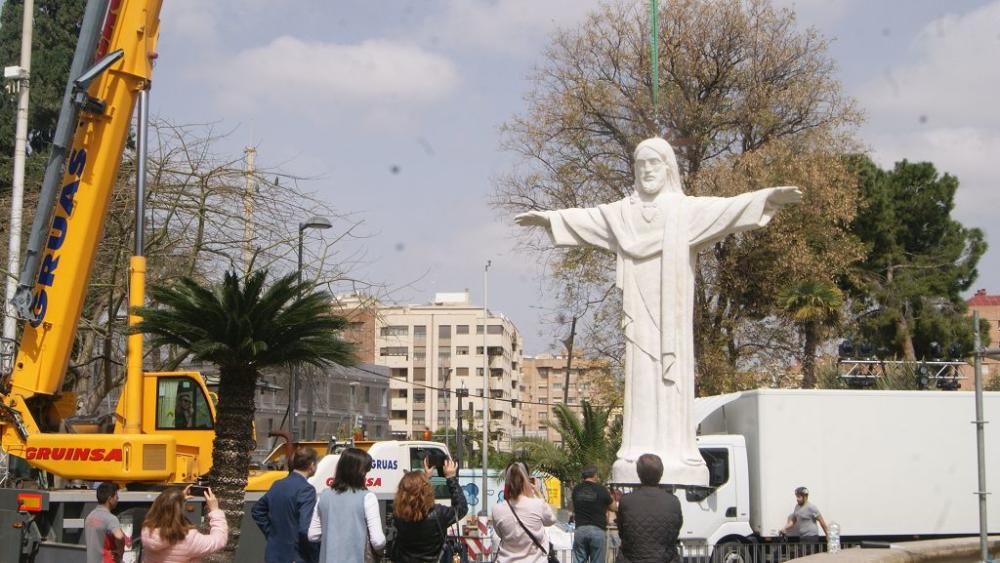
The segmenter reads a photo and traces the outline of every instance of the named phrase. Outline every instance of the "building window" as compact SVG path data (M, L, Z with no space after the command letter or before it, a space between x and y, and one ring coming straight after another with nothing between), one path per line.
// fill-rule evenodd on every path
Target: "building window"
M400 420L405 421L407 417L407 410L392 410L390 415L393 420Z
M415 402L422 403L426 401L426 390L414 390L413 398Z
M487 330L488 334L493 335L501 335L505 332L502 325L489 325Z
M483 333L483 324L482 326L481 324L476 326L476 334L478 335L482 335Z
M456 325L455 327L455 331L457 335L468 335L469 333L469 325Z
M426 381L426 368L414 368L413 373L413 381L418 382L422 382Z
M438 328L438 334L439 338L444 339L451 339L451 325L440 325Z
M461 356L469 355L469 347L467 346L457 346L456 349L456 355Z
M404 399L408 397L408 390L406 389L397 389L396 392L396 397L398 398L402 398Z
M413 337L426 337L426 325L413 325Z
M408 368L390 368L390 377L402 379L406 379L408 375Z
M408 356L408 348L404 346L402 347L380 347L380 356Z
M426 346L414 346L413 350L414 360L418 361L426 359Z
M456 376L468 376L469 374L469 368L467 367L459 367L457 368L456 369Z
M380 332L382 337L395 336L408 336L409 333L408 326L394 325L392 326L386 326L381 328Z
M478 377L482 377L484 372L484 369L482 368L476 368L476 373Z

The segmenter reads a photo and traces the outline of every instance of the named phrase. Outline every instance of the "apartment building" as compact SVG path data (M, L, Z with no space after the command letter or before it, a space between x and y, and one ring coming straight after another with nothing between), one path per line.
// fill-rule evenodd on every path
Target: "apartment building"
M351 330L344 335L356 342L363 342L370 332L374 334L374 363L388 367L390 387L390 427L394 437L420 437L424 431L457 427L459 407L468 415L471 403L474 429L482 431L484 374L488 362L491 431L500 431L504 443L522 426L519 401L523 339L512 321L503 315L489 310L484 330L484 309L471 303L468 292L436 294L432 303L420 305L387 305L351 296L338 298L343 311L350 313ZM466 389L469 395L460 406L456 391Z
M968 314L971 318L974 312L978 312L981 319L989 322L989 333L981 335L983 347L990 348L1000 347L1000 295L990 294L984 289L978 289L972 298L967 300ZM1000 376L1000 360L989 358L983 358L983 371L984 383L988 383L994 378ZM963 388L973 388L973 371L970 367L963 370L968 379L968 383L963 383Z
M333 364L320 368L313 366L301 366L299 373L298 411L294 417L297 435L305 439L328 440L335 435L338 439L349 438L359 426L368 439L390 439L388 398L389 394L388 369L382 366L361 363L350 367ZM268 435L274 431L290 431L291 427L288 418L289 388L291 374L288 369L272 368L261 374L257 384L258 393L255 402L255 424L257 443L254 457L261 458L271 450L275 441ZM187 369L194 369L204 374L209 389L218 392L218 375L216 365L190 362L183 365Z
M520 389L522 400L521 410L523 425L522 435L540 437L555 442L562 440L559 433L548 425L553 419L553 405L562 403L567 398L566 404L578 407L584 399L594 403L598 388L597 380L610 377L607 361L587 359L574 355L570 368L568 386L566 378L567 355L538 355L523 357ZM564 396L568 388L568 398Z

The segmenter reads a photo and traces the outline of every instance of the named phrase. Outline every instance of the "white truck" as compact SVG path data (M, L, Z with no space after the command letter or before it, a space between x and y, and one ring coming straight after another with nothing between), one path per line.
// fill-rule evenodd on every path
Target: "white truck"
M681 538L685 543L713 545L719 558L740 544L775 540L795 505L794 488L805 485L827 522L838 522L843 540L935 538L978 534L977 460L974 393L958 391L761 390L697 399L698 443L710 468L711 482L708 489L690 489L676 493L683 507L684 523ZM986 467L994 476L1000 465L1000 448L986 425ZM984 393L985 420L1000 421L1000 393ZM1000 493L987 496L995 534L1000 530Z
M368 472L366 485L368 489L376 494L380 501L391 501L394 497L401 479L406 472L423 468L423 460L429 454L445 457L450 455L446 445L439 442L408 440L401 441L389 440L390 441L358 442L356 446L366 451L373 459L372 469ZM319 460L316 472L308 481L320 492L330 487L333 481L336 465L340 458L340 449L353 444L348 442Z

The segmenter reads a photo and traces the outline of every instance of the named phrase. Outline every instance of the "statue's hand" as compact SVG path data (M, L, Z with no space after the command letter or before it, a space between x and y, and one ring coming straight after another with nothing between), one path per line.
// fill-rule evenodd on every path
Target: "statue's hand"
M520 226L539 226L548 228L550 225L550 221L548 217L544 212L538 211L530 211L516 215L514 219L516 224Z
M782 186L773 188L773 191L769 198L769 202L774 205L781 206L801 202L803 196L802 192L798 187L792 186Z

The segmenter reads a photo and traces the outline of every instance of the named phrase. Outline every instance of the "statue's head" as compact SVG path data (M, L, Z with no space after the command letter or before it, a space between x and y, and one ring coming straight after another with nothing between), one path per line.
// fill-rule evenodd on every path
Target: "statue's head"
M642 195L652 198L662 192L683 193L680 180L679 171L673 149L667 141L658 137L643 140L634 150L634 164L635 188Z

